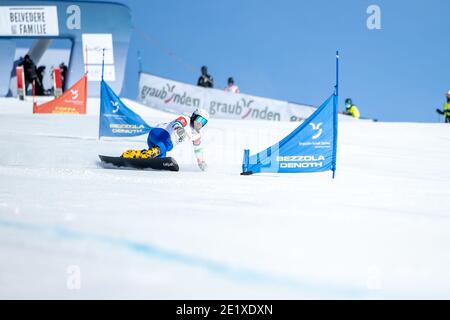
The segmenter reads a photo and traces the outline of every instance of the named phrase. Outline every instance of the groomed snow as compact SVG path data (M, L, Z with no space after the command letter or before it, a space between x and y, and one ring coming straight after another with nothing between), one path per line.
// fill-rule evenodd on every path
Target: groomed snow
M98 99L89 99L88 115L33 115L31 103L4 98L0 102L0 298L58 298L67 299L90 298L210 299L221 298L390 298L450 298L450 125L432 124L341 121L339 127L337 172L335 181L331 179L331 172L318 174L240 176L243 148L249 148L255 153L279 140L296 127L295 123L282 123L211 120L205 133L206 153L210 171L201 173L196 167L191 147L186 145L172 153L182 167L179 173L104 169L99 164L97 154L117 155L129 148L145 148L145 137L98 140ZM169 120L174 116L125 99L126 103L151 124ZM79 271L81 287L73 289Z

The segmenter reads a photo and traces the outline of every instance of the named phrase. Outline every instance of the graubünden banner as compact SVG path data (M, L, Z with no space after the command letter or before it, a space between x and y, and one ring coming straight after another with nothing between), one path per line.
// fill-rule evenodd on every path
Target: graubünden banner
M211 117L216 118L251 120L288 121L302 121L308 118L316 109L310 106L291 103L285 101L266 98L244 94L235 94L216 89L204 88L156 76L146 73L140 73L139 82L139 95L138 99L147 106L177 113L191 114L197 108L204 108L209 112Z

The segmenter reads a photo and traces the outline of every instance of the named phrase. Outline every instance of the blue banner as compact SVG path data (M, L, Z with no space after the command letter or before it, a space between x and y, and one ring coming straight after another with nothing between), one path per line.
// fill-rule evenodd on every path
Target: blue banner
M243 171L243 175L266 172L275 173L319 172L330 170L335 171L336 167L337 123L337 95L333 94L307 119L289 135L276 144L265 150L253 156L249 156L249 151L245 150L244 154Z
M127 107L106 83L103 79L101 82L101 89L99 125L99 137L105 136L110 137L126 137L142 135L147 133L152 129L142 118Z

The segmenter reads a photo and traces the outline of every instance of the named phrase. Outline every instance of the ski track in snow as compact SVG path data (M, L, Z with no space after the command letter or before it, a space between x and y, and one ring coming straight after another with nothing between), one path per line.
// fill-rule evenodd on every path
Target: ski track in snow
M35 225L0 219L0 227L13 229L24 231L51 238L76 241L80 240L94 242L100 245L105 245L112 246L115 250L125 249L136 254L158 259L170 263L177 263L197 268L205 269L210 272L234 281L286 288L293 291L302 292L306 291L324 296L341 295L356 298L368 297L367 293L357 289L336 288L332 286L328 285L308 283L306 280L301 282L296 279L280 277L268 274L260 273L258 271L243 269L218 262L163 249L151 244L137 242L130 240L98 235L87 234L60 227L54 227Z

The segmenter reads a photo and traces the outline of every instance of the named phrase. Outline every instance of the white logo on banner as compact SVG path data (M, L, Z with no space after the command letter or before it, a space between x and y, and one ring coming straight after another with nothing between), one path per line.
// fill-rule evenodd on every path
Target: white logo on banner
M318 123L317 125L313 123L310 123L310 126L311 124L313 130L317 131L318 129L318 133L313 136L312 137L313 141L314 140L318 138L322 135L323 130L319 127L321 127L323 123L321 122L322 123Z
M120 107L118 102L110 101L111 105L115 108L112 112L113 113L117 113L119 111Z
M76 100L79 96L79 90L77 89L71 89L72 98L71 96L72 101L73 100Z
M57 6L13 6L9 7L5 6L0 6L0 36L17 36L21 37L34 36L59 36L59 31L57 10Z

